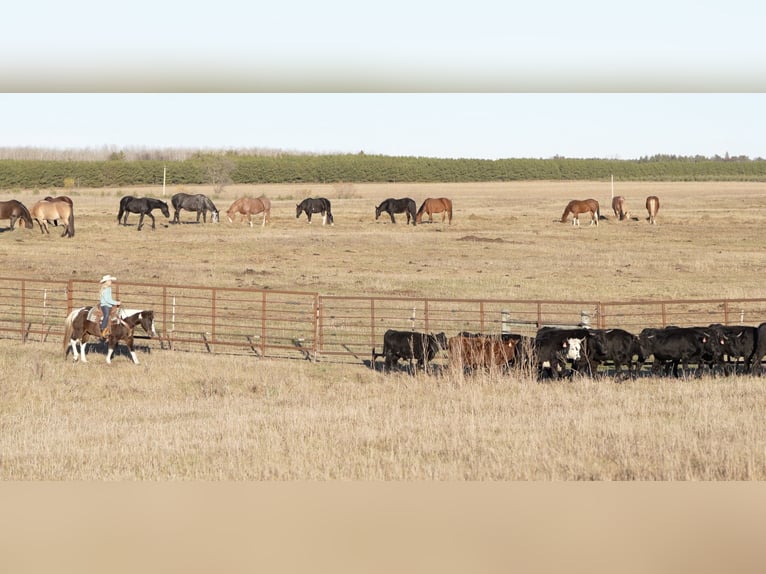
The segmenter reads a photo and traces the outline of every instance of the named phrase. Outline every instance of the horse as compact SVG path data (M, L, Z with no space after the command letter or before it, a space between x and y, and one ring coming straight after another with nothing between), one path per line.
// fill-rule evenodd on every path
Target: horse
M621 221L629 218L629 214L625 198L622 196L615 196L612 200L612 208L616 217Z
M659 198L653 195L646 198L646 208L649 215L648 220L650 224L656 224L656 216L660 206Z
M271 203L269 199L265 197L255 198L250 198L244 197L233 202L227 211L227 218L231 223L236 215L240 213L240 223L244 221L247 215L250 227L253 227L252 216L263 212L262 227L270 220L270 215Z
M127 225L128 214L132 212L140 214L137 230L142 230L144 217L148 215L152 221L152 229L156 228L155 223L155 219L152 213L152 209L160 209L162 213L166 218L170 218L169 209L167 203L161 200L149 197L138 198L133 196L124 196L120 201L119 211L117 218L119 224Z
M180 223L179 216L182 209L190 211L195 211L197 214L196 222L199 223L201 214L204 222L206 223L207 212L211 211L211 222L216 224L219 220L219 212L213 202L205 194L195 194L177 193L171 197L171 203L175 211L172 223Z
M62 236L74 237L75 232L74 223L73 206L65 200L59 199L43 200L36 202L29 211L32 218L37 221L42 233L49 234L48 226L48 222L60 220L66 222Z
M46 196L43 200L50 201L63 201L67 203L71 206L73 206L73 201L70 197L63 195L54 197L50 196ZM49 224L53 224L54 226L58 226L58 219L48 220L47 223Z
M17 200L10 200L6 201L0 201L0 219L10 219L10 229L13 230L16 222L20 219L24 222L26 228L33 228L33 221L29 211L22 203Z
M109 322L109 331L107 335L108 348L106 362L110 363L116 345L120 340L125 341L134 364L139 364L138 359L133 347L133 331L137 325L141 325L145 332L151 337L158 336L154 324L154 312L150 310L121 310ZM67 317L65 321L65 331L63 343L65 358L70 345L73 353L73 359L76 363L80 358L83 363L87 362L85 351L85 344L90 335L101 339L100 319L91 316L92 307L88 306L73 310ZM79 342L79 354L77 346Z
M407 224L409 224L411 220L413 225L416 225L416 204L413 199L405 197L400 199L388 198L376 207L376 222L384 211L389 214L392 223L396 223L394 215L396 213L406 213L407 220Z
M600 210L598 201L594 199L587 199L585 200L573 200L568 203L561 217L561 223L565 223L569 214L571 213L573 217L572 224L579 226L579 215L583 213L591 213L591 221L590 225L598 225L600 216Z
M309 224L311 224L312 214L317 213L321 213L323 220L323 225L327 224L334 225L334 219L331 210L331 203L328 199L321 197L317 198L307 198L298 204L296 206L296 219L300 217L301 213L305 213Z
M433 213L442 213L442 224L448 216L448 223L451 224L453 211L451 199L446 198L426 198L417 212L415 219L416 223L422 223L423 214L427 214L431 223L433 222Z

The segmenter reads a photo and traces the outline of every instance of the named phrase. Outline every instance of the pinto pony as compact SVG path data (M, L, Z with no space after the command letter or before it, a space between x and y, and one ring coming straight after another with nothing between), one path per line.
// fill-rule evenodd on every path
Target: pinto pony
M20 219L24 222L26 228L33 228L34 226L29 210L20 202L16 200L10 200L6 201L0 201L0 219L10 219L10 229L13 230L16 222Z
M648 219L649 223L654 225L656 222L656 216L658 212L660 205L659 198L656 196L649 196L646 200L646 208L648 212Z
M600 210L598 201L594 199L588 199L584 200L573 200L568 203L561 217L561 223L565 223L570 213L572 216L572 224L579 226L579 215L583 213L591 213L591 221L590 225L598 225L600 216Z
M48 223L60 220L66 222L62 236L73 237L75 232L74 223L73 207L71 203L61 199L55 199L51 200L42 200L35 203L29 211L32 218L37 221L42 233L49 234Z
M133 332L136 326L140 324L150 337L158 336L154 324L154 314L152 310L120 310L115 319L110 319L107 340L108 348L106 362L110 363L117 343L122 340L127 346L132 360L135 365L139 362L133 346ZM91 307L83 307L72 311L65 320L65 331L63 343L65 358L70 344L73 354L73 360L87 362L85 351L85 344L90 336L96 339L101 339L100 321L89 319Z
M240 223L244 221L247 215L250 227L254 226L252 220L254 215L261 213L263 214L262 223L262 228L270 219L270 214L271 204L269 199L265 197L255 198L249 198L241 198L233 202L227 211L227 217L229 222L233 222L234 218L238 213L240 216Z
M433 213L442 213L442 224L447 217L449 224L451 224L453 212L453 208L452 201L447 198L426 198L417 212L415 219L416 223L422 223L423 214L429 215L429 222L433 223Z
M612 208L615 216L621 221L629 218L629 214L625 198L622 196L615 196L612 200Z
M414 200L408 197L399 199L389 198L376 207L376 222L384 211L389 214L392 223L396 223L394 215L396 213L405 213L407 218L407 225L411 220L413 225L415 225L416 213L416 204Z

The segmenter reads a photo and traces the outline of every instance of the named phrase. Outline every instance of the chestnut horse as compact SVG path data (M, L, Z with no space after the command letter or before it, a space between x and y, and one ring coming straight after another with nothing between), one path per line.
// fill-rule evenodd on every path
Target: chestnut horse
M621 221L629 218L629 214L625 198L622 196L615 196L612 200L612 208L616 217Z
M427 198L421 205L416 215L415 219L416 223L422 223L422 218L425 213L429 216L429 222L433 223L433 213L442 213L442 224L447 217L449 224L451 224L453 212L453 208L452 201L447 198Z
M48 227L48 222L52 222L60 220L65 222L63 236L73 237L75 232L74 227L74 222L73 207L70 200L55 198L51 200L41 200L34 204L30 210L31 217L37 221L42 233L49 234Z
M660 206L659 200L657 196L648 196L646 202L646 208L649 214L648 221L652 224L656 223L655 219Z
M270 214L271 204L269 199L265 197L255 198L249 198L245 197L239 199L232 203L227 212L227 217L229 222L233 222L234 217L240 213L240 223L244 221L247 215L250 227L253 227L252 216L263 212L262 227L270 220Z
M110 364L115 347L120 340L125 341L134 364L139 364L138 359L133 347L133 330L139 323L150 337L158 336L154 324L154 314L152 310L121 310L109 319L109 331L107 335L108 348L106 362ZM72 311L65 320L65 332L63 342L65 357L71 344L74 361L87 362L85 351L85 344L90 335L97 339L101 338L100 320L96 317L89 318L92 307L83 307ZM79 354L77 346L79 342Z
M591 221L590 225L598 225L600 214L600 210L598 201L594 199L588 199L584 200L573 200L568 203L561 217L561 223L565 223L570 213L573 215L572 224L579 226L579 215L583 213L591 213Z
M10 200L6 201L0 201L0 219L10 219L10 229L13 230L16 222L20 219L24 222L26 228L33 228L34 225L29 211L22 203L16 200Z

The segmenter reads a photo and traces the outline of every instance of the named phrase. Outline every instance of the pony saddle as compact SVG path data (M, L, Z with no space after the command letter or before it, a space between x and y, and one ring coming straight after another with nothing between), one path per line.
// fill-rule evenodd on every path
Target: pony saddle
M119 322L119 306L114 306L110 308L109 319L106 328L102 330L101 336L106 337L110 332L111 324ZM90 321L100 325L103 317L103 312L100 306L97 305L92 307L88 313L87 318Z

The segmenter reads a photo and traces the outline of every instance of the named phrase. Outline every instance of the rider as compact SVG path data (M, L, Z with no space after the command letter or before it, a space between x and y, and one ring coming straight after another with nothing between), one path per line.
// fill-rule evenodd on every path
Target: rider
M103 276L100 282L100 306L103 314L100 327L101 327L102 337L106 336L106 332L108 325L110 311L113 306L119 306L120 302L113 299L111 286L113 281L116 281L116 278L108 274Z

